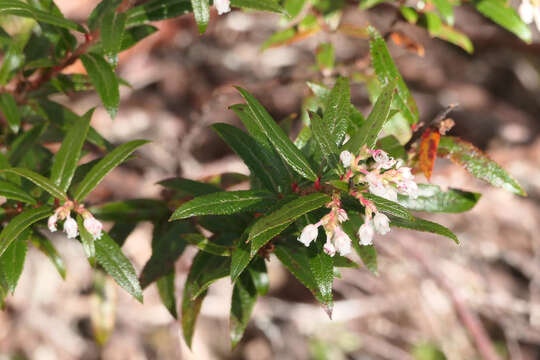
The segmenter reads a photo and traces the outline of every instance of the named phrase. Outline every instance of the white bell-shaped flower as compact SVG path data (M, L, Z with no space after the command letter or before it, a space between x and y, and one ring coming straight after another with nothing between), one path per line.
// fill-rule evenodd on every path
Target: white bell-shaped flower
M311 244L310 243L316 239L318 235L318 228L316 225L312 224L307 224L309 225L305 226L300 235L297 239L307 247Z
M86 230L92 235L94 239L100 239L102 235L102 231L103 227L102 223L90 215L84 219L83 224Z
M347 168L351 166L354 160L354 156L351 152L344 150L346 151L342 151L340 155L340 160L344 167Z
M390 221L388 217L384 214L379 212L377 212L374 217L373 220L373 224L376 232L382 235L384 235L390 232L390 227L389 225Z
M68 215L64 223L64 231L66 234L68 239L69 238L76 238L78 235L78 227L77 223L72 217Z
M351 240L347 234L343 231L341 227L337 227L334 232L333 238L332 238L334 245L335 249L338 251L341 256L345 256L351 252Z
M370 221L366 219L366 222L362 225L360 227L358 231L358 236L360 240L359 244L365 246L372 245L373 241L374 231L374 229Z

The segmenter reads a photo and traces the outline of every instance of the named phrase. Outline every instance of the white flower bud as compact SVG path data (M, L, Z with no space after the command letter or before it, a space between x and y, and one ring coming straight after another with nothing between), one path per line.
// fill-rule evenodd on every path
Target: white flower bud
M214 0L214 4L217 10L219 15L221 15L227 13L231 11L230 4L230 0Z
M56 232L57 230L56 223L57 225L58 217L57 212L56 212L48 218L48 227L51 232Z
M333 239L332 239L335 247L341 256L345 256L351 252L351 240L347 234L343 231L341 227L337 227L334 232Z
M103 226L101 222L94 218L93 216L88 216L90 217L85 218L83 224L87 231L92 235L94 239L100 239L102 235L102 230Z
M524 23L529 24L533 23L534 17L534 8L532 4L531 4L529 0L523 0L520 5L518 10L519 14L519 15Z
M388 217L382 213L378 212L379 213L376 213L373 219L373 224L376 232L382 235L384 235L389 232L390 232L390 228L389 223L390 221Z
M400 169L403 166L404 162L402 159L398 159L396 162L395 167L396 169Z
M310 243L316 239L318 235L318 228L316 225L312 224L307 224L309 225L305 226L300 235L297 239L307 247L311 244Z
M374 234L374 230L372 225L370 221L366 219L366 222L362 225L360 227L358 231L358 236L360 240L359 244L365 246L373 244L372 243Z
M378 163L378 164L387 162L389 159L389 158L386 152L382 150L375 150L374 152L373 150L372 156L376 163Z
M348 151L344 150L346 151L342 151L340 155L340 160L345 168L347 168L351 166L354 160L354 155Z
M64 223L64 231L66 234L68 239L69 238L76 238L78 235L78 228L77 223L73 218L68 215Z
M336 250L334 246L330 240L329 241L328 239L323 248L323 251L328 255L332 257L335 255L336 251Z

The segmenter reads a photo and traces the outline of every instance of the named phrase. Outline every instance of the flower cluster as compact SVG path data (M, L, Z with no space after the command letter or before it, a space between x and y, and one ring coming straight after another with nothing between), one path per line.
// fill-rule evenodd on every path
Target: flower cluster
M391 201L397 201L398 193L413 198L418 197L418 188L410 168L403 166L403 161L394 159L382 150L370 150L363 148L357 157L348 151L343 151L340 155L340 160L347 171L341 179L349 182L349 194L358 200L365 208L364 224L359 227L357 234L360 245L371 245L375 234L386 235L390 230L390 219L384 214L379 211L373 202L362 195L368 192ZM298 240L307 246L317 238L319 226L323 227L327 236L327 241L324 246L324 251L332 257L337 251L342 256L348 254L351 248L351 240L340 225L349 219L345 210L341 208L340 196L335 193L332 200L327 206L332 210L317 223L307 225L300 234Z
M524 23L530 24L534 21L538 30L540 31L540 4L539 0L522 0L522 1L519 7L519 14Z
M72 210L79 214L83 217L83 227L92 235L94 239L100 239L102 235L102 223L96 219L95 219L93 215L81 205L80 205L75 208L75 204L71 201L66 201L62 206L58 207L48 220L48 227L51 232L57 231L57 221L64 221L63 229L66 234L67 238L76 238L79 234L77 221L71 217L71 212Z

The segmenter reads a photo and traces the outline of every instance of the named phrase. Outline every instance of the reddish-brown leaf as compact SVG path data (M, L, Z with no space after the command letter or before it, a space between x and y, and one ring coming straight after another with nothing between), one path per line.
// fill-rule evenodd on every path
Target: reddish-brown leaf
M433 128L429 128L424 131L421 138L419 150L419 166L420 170L424 173L425 177L429 180L431 176L434 165L441 136L438 130Z

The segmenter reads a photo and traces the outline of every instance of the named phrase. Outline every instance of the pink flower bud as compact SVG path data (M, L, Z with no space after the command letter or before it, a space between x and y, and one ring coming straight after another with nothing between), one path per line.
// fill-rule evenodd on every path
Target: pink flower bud
M219 15L221 15L227 13L231 11L230 4L230 0L214 0L214 4L217 10Z
M96 219L92 216L85 218L83 224L86 230L92 235L94 239L100 239L102 235L102 230L103 226L101 222Z
M385 151L381 150L376 150L372 152L372 154L373 158L377 164L377 167L384 169L389 169L389 168L393 167L396 162L393 158L388 157L388 155Z
M340 155L340 160L345 168L347 168L351 166L354 160L354 158L353 154L348 151L344 150L346 151L342 151Z
M336 250L334 246L330 240L329 241L328 239L323 248L323 251L328 255L332 257L335 255L336 251Z
M390 222L389 218L385 215L379 212L377 213L376 213L373 219L373 224L376 232L382 235L384 235L390 231L390 229L389 222Z
M360 245L367 246L372 244L374 234L374 230L372 225L370 221L366 219L366 222L362 225L360 227L358 231L358 236L360 240Z
M316 239L318 235L318 226L317 226L313 224L308 224L310 225L305 226L300 235L297 239L307 247L311 244L310 243Z
M76 238L78 235L78 228L77 223L73 218L68 215L64 223L64 231L66 234L68 239L69 238Z
M51 232L56 232L57 230L56 223L57 225L58 217L57 212L56 212L48 218L48 227Z
M341 208L337 210L337 217L339 222L341 223L347 221L349 218L347 213L343 208L342 210Z

